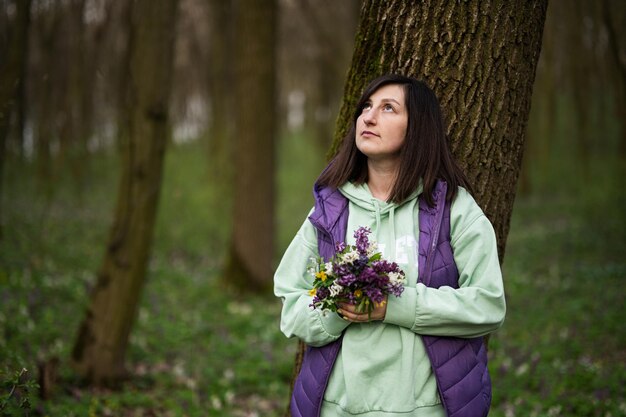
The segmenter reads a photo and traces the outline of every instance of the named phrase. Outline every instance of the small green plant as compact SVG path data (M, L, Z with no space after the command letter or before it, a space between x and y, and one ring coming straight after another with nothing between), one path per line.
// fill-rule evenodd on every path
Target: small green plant
M29 378L28 371L25 367L11 374L10 372L2 373L2 383L3 391L0 395L0 412L2 416L15 415L23 415L27 416L31 408L30 396L33 391L38 388L38 384Z

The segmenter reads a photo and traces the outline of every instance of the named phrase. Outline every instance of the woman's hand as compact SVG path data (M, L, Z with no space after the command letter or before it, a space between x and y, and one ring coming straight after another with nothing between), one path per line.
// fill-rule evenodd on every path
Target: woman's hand
M380 304L376 305L374 309L369 316L367 312L356 312L356 305L346 303L342 303L338 304L339 309L337 311L343 318L351 322L358 322L360 323L373 321L384 320L386 313L387 299L386 295L385 298Z

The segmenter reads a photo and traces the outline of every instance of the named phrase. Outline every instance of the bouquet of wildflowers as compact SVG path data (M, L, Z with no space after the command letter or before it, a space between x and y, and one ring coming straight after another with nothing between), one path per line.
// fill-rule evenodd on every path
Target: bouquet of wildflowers
M355 232L356 245L347 246L343 243L336 244L336 253L329 262L325 262L320 258L313 258L309 271L314 277L313 287L308 294L314 296L311 307L337 312L337 303L346 302L357 306L357 311L371 313L375 307L384 302L385 295L392 294L398 298L403 291L405 279L404 273L395 262L391 263L383 259L381 253L377 251L377 243L368 241L368 236L371 232L369 228L360 227Z

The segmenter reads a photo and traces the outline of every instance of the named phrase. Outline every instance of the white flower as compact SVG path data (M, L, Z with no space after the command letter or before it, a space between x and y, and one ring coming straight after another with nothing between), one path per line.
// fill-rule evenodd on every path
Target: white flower
M367 253L368 257L370 257L374 254L378 252L378 246L377 242L370 242L370 243L367 249Z
M333 267L331 262L326 262L324 268L327 273L328 274L332 272L332 267Z
M390 272L388 275L390 282L395 283L404 283L405 279L404 274L396 272Z
M356 250L353 250L347 253L342 256L342 260L346 263L351 264L355 261L359 259L359 255Z
M329 287L329 289L331 297L335 297L341 293L343 289L343 287L335 282Z

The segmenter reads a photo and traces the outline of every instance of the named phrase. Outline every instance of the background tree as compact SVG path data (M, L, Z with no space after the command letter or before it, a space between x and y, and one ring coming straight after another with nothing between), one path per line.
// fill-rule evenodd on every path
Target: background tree
M107 383L125 375L124 356L130 332L136 313L146 273L161 182L164 152L169 133L168 108L172 71L175 20L178 2L174 0L138 0L133 3L130 45L130 91L128 95L127 114L123 139L123 167L114 220L105 256L89 306L72 353L73 364L79 374L97 384Z
M284 59L288 61L280 80L289 88L297 87L302 94L304 113L303 127L312 132L312 138L322 151L326 152L332 142L334 125L341 101L346 72L352 53L354 35L358 21L360 2L353 0L338 2L330 0L305 0L285 5L286 12L291 11L282 23L287 36L283 36L285 55Z
M59 28L61 18L60 5L55 3L45 5L40 1L36 1L33 6L33 57L31 57L30 71L32 80L31 84L33 92L29 101L33 103L30 113L34 127L33 132L34 144L34 158L37 164L39 181L43 188L51 188L49 181L53 176L52 150L54 141L58 138L55 127L55 110L58 106L57 85L57 77L58 71L53 63L54 57L60 55L58 48Z
M269 288L272 284L274 251L274 211L275 187L274 183L276 120L276 48L277 4L275 0L240 0L235 3L235 25L238 29L235 42L235 54L236 82L234 86L235 105L232 112L235 123L235 151L233 167L235 174L233 231L225 269L223 273L224 280L242 289ZM218 97L216 105L221 105Z
M352 63L348 75L342 107L337 124L335 139L330 154L334 153L352 122L354 106L366 84L375 77L387 73L401 73L425 80L435 91L446 114L447 128L453 152L475 189L475 198L490 219L496 231L499 255L502 261L521 163L524 137L530 107L530 101L547 6L547 0L505 4L499 1L450 2L443 0L412 2L397 0L382 2L372 0L363 2ZM300 368L303 346L302 342L296 358L296 371Z
M232 174L235 170L232 166L234 135L233 137L234 121L230 110L236 108L235 101L232 89L236 82L232 63L235 55L234 43L236 28L233 24L234 3L220 0L210 0L210 34L209 38L210 56L210 61L208 79L211 118L208 136L209 163L215 183L222 185L224 192L232 186Z
M0 23L4 23L0 29L0 208L2 207L2 190L4 163L11 118L16 109L20 120L23 113L23 104L19 104L24 97L23 91L26 74L26 67L25 63L27 58L31 0L17 0L8 2L15 8L12 17L6 12L8 8L3 8L0 12ZM0 239L2 236L2 211L0 210ZM17 135L21 138L21 132Z
M626 3L612 0L600 2L551 0L549 4L541 56L538 64L532 108L526 144L521 191L527 194L536 191L544 192L564 187L562 177L576 179L572 182L588 186L597 181L592 167L601 159L607 164L606 151L610 149L624 159L626 151L626 31L615 29L626 27ZM563 152L564 148L577 152Z

